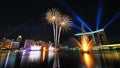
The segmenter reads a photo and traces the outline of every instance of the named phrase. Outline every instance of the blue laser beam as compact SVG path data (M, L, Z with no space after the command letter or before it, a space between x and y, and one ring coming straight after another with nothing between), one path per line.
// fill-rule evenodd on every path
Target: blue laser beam
M116 19L120 16L120 12L118 12L111 20L107 22L108 23L104 26L104 30L105 29Z
M96 23L96 30L100 29L99 28L99 27L101 20L102 13L103 7L103 0L100 0L100 2L98 6L97 16Z
M60 2L58 3L61 3L71 14L75 19L77 21L82 24L90 31L92 31L92 30L84 20L83 22L83 19L79 16L66 4L61 0L56 0Z
M24 26L30 21L28 20L24 21L21 25L17 26L17 28L16 28L10 33L5 36L6 37L8 37L20 29ZM31 20L31 19L30 18L30 20Z
M76 19L82 24L90 31L92 31L92 29L84 22L86 21L84 21L79 17L76 16Z
M82 31L82 29L77 25L73 23L70 23L72 27L80 31Z

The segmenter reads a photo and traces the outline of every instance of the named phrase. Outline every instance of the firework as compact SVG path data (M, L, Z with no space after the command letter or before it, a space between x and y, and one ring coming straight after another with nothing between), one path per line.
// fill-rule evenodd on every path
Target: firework
M57 40L57 29L58 27L57 26L59 21L61 17L61 13L57 10L59 9L52 8L51 10L49 9L46 14L46 17L45 17L48 22L48 23L53 25L54 38L54 44L56 48Z
M93 44L93 40L89 40L88 36L87 35L83 35L82 37L81 35L81 42L80 47L83 52L87 52L91 50L93 48L91 47Z
M64 15L61 17L61 21L60 19L59 23L61 30L65 30L65 31L70 29L70 23L69 25L70 20L71 20L69 16Z
M57 44L59 45L60 36L61 30L65 30L66 31L68 29L70 29L70 23L69 25L70 18L68 16L64 15L60 18L62 19L59 21L59 28L58 35Z
M50 23L51 24L56 23L56 25L59 20L60 20L61 14L58 10L59 9L52 8L51 10L49 9L46 14L46 17L45 17L49 24Z
M59 42L61 30L67 31L66 30L70 29L70 23L69 25L70 18L69 17L65 15L60 15L62 14L58 11L59 10L54 8L52 9L47 11L45 19L46 19L48 23L53 25L54 39L54 44L56 49L57 45L59 45Z

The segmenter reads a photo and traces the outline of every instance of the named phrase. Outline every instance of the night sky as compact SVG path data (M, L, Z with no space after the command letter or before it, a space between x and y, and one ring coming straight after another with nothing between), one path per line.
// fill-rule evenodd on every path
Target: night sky
M81 27L81 26L80 22L76 21L75 17L71 13L71 11L82 18L90 27L93 31L96 30L96 23L98 11L98 10L100 6L101 11L100 16L100 22L99 29L103 28L108 22L116 16L117 16L111 24L105 28L105 31L109 42L112 43L120 42L120 4L120 0L5 0L3 1L4 0L0 1L0 38L2 39L3 37L12 38L16 39L18 35L22 35L25 40L26 38L33 39L40 39L46 41L52 40L53 39L52 26L48 24L45 20L45 13L46 13L48 9L55 8L59 9L60 12L69 16L72 18L73 23ZM69 39L73 34L81 32L81 31L72 27L71 31L65 32L61 34L61 39Z

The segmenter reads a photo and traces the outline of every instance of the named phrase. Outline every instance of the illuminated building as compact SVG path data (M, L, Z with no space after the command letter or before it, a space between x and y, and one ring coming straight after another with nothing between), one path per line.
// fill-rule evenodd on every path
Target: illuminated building
M3 42L0 42L0 48L2 48L3 44Z
M18 49L19 47L20 42L11 42L12 44L12 49Z
M28 48L33 44L34 40L26 39L24 44L24 48Z
M7 39L4 41L0 42L0 49L18 49L19 47L19 42Z
M42 47L47 47L48 49L48 44L42 41L43 40L34 41L36 40L26 39L24 44L24 48L26 48L26 50L40 50L44 48Z
M75 34L75 36L80 36L81 37L83 35L87 35L91 41L92 38L94 40L94 44L97 45L104 45L108 44L108 41L106 35L104 31L104 29L98 29L100 30L89 32L87 32Z

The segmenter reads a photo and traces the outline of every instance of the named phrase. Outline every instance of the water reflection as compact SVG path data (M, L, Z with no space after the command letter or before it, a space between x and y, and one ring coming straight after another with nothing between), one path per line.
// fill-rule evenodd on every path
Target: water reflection
M103 51L102 56L104 62L105 63L101 65L103 66L103 65L107 68L119 68L120 66L119 62L120 64L120 51L115 51L111 52L108 52L104 53Z
M53 68L60 68L60 64L59 57L58 53L55 53L54 58L53 64Z
M41 55L41 51L31 51L29 54L29 62L39 62L40 60Z
M43 51L32 51L28 52L26 51L20 52L16 52L8 50L6 51L0 51L0 68L119 68L120 66L120 51L102 51L90 53L84 53L72 51L58 52L42 50Z
M53 59L54 55L54 51L48 51L48 62L50 65L50 61Z
M42 61L44 62L46 55L46 49L47 48L43 47L42 56Z
M5 66L4 67L6 68L7 66L8 61L11 51L9 50L7 54L7 56L5 62Z
M15 61L17 53L16 52L12 52L9 50L1 53L0 51L0 68L14 68L15 66Z
M53 60L54 55L54 51L47 51L46 48L42 48L44 49L41 51L29 51L31 52L24 51L22 54L21 62L20 66L23 67L27 67L26 64L31 64L32 62L33 65L37 65L46 63L47 58L48 60L48 64L50 64L50 61Z
M3 67L4 63L6 59L7 54L5 53L0 53L0 67Z
M85 64L87 68L93 68L94 64L94 61L92 56L90 55L92 54L85 53L83 54L83 58L84 64Z

